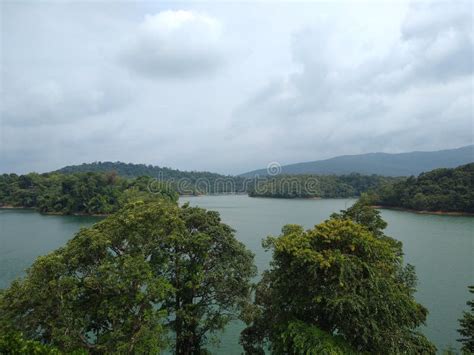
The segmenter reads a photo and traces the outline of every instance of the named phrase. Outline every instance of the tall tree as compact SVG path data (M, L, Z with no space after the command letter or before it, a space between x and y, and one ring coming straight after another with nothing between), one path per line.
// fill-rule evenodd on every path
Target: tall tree
M174 236L166 247L169 248L170 261L169 274L165 276L173 286L176 291L174 298L167 303L168 308L173 316L170 323L176 334L175 350L177 354L200 354L209 335L218 330L222 330L228 322L240 317L240 313L250 301L251 279L256 273L256 269L253 263L253 254L240 242L234 236L234 231L228 226L220 222L219 213L185 205L181 209L180 216L185 226L185 232Z
M416 276L412 266L403 266L401 244L380 232L384 226L376 213L372 213L361 203L351 210L345 211L307 231L296 225L288 225L283 228L280 236L267 238L263 246L273 251L271 269L265 273L256 290L255 305L249 316L249 327L244 330L241 340L248 353L258 353L267 343L275 354L298 354L300 348L316 343L300 344L306 340L310 343L311 337L301 338L289 337L296 323L303 334L312 334L321 340L315 345L333 349L335 353L365 352L390 354L409 353L435 353L435 347L421 334L416 330L426 320L427 310L414 299ZM337 343L327 341L337 335Z
M15 281L0 297L0 326L4 331L10 328L22 332L27 339L38 340L57 347L64 351L83 349L96 353L129 352L156 352L165 347L163 326L166 314L161 305L174 293L171 284L154 270L159 267L162 238L174 232L180 225L175 206L163 201L148 205L136 203L87 229L83 229L63 247L36 260L23 279Z
M174 347L177 354L199 354L209 335L222 328L231 320L239 317L241 309L249 302L251 278L255 275L252 253L236 240L232 229L221 222L217 213L186 205L181 208L171 201L135 202L90 228L82 230L62 248L37 259L24 278L14 282L11 287L0 294L0 332L21 332L27 340L38 340L67 352L80 348L95 353L157 353L168 345L166 330L176 331Z

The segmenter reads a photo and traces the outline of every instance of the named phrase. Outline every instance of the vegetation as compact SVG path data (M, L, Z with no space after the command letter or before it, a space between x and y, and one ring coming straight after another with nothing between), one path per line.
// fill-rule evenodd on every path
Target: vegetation
M45 345L38 341L28 340L23 337L21 333L13 332L9 332L0 334L0 354L19 355L27 354L30 355L61 355L65 353L58 349L49 345ZM69 352L69 355L84 355L88 353L84 351L79 350L77 351Z
M163 201L135 202L90 228L82 230L62 248L36 260L23 279L15 280L11 286L0 294L0 333L22 332L26 338L68 352L81 350L93 353L156 353L171 344L167 330L174 330L174 349L177 354L201 354L209 336L238 317L250 298L250 280L255 274L252 255L234 236L232 229L221 222L218 213L188 206L178 207L174 202Z
M85 163L80 165L68 166L58 170L57 172L67 174L74 174L80 172L99 172L103 173L115 171L119 176L127 178L135 178L143 176L147 176L152 177L161 181L165 181L172 185L180 194L201 194L224 193L242 193L247 192L244 183L245 179L241 177L223 175L209 172L187 171L182 171L175 169L142 164L137 164L117 162L95 162L93 163Z
M70 172L69 168L64 168L65 173L49 173L43 174L31 173L26 175L8 174L0 175L0 206L28 208L34 208L43 213L72 214L109 214L118 210L127 203L136 200L150 200L164 197L176 201L179 193L192 193L237 192L241 188L251 196L258 196L288 198L303 197L320 197L325 198L358 196L363 192L374 189L383 184L393 182L395 178L386 178L378 176L365 176L357 174L342 176L278 176L278 177L244 181L240 178L225 180L211 174L208 181L204 177L193 180L181 180L177 181L145 176L130 178L128 174L147 172L146 166L118 163L98 163L78 166L85 170L91 167L101 170L114 167L120 167L128 175L122 176L115 171L103 172ZM133 170L139 166L143 169ZM167 169L173 172L177 170Z
M387 207L393 207L427 211L463 212L474 213L474 163L470 163L453 169L438 169L425 173L420 174L418 177L411 177L403 181L381 187L374 196L374 203Z
M413 266L403 266L401 243L383 234L385 224L378 212L370 208L364 199L347 210L335 215L328 220L305 232L299 225L288 225L282 228L282 236L266 238L264 247L273 251L271 269L265 272L256 289L255 303L247 314L248 327L241 334L241 342L248 353L263 354L263 348L268 345L274 354L318 354L323 349L329 353L382 353L386 354L415 353L435 354L435 347L416 329L426 320L427 310L414 300L416 277Z
M297 198L312 198L316 197L325 198L339 198L359 196L361 193L369 191L379 187L385 184L391 183L401 179L378 176L376 175L367 176L354 173L354 174L338 176L334 175L296 175L292 176L288 175L282 175L260 179L249 185L249 196L256 197Z
M265 238L263 246L274 253L271 266L255 286L254 302L250 303L252 286L250 281L257 275L252 253L234 237L234 231L221 221L218 213L177 203L176 184L159 181L149 176L135 177L119 176L117 172L73 172L23 175L5 174L0 176L0 206L29 207L46 213L113 214L90 228L82 229L65 246L37 259L23 278L14 281L9 288L0 292L0 352L13 354L158 353L166 348L180 355L204 354L206 345L232 320L241 319L248 323L241 335L241 342L247 354L264 354L267 348L275 354L387 354L412 353L435 354L436 348L416 329L425 322L427 310L415 301L416 275L413 266L403 264L402 244L384 233L387 224L370 204L418 209L474 212L473 163L453 169L438 169L407 180L355 174L340 176L278 176L248 185L250 196L285 197L344 197L360 195L359 201L350 208L331 215L330 219L306 231L299 225L285 225L280 236ZM469 300L470 312L465 312L460 322L462 349L466 354L474 351L474 302ZM101 169L109 166L105 163L96 163Z
M34 208L43 213L76 214L108 214L116 211L128 202L139 199L144 200L163 198L176 201L178 196L169 186L147 177L142 177L131 180L119 177L115 172L108 173L78 173L66 175L57 173L41 174L32 173L26 175L6 174L0 175L0 206L6 206L30 208Z
M175 290L174 296L167 302L168 312L174 316L169 323L176 334L175 353L180 354L200 354L202 345L206 343L208 335L218 330L222 330L229 321L239 318L241 310L245 308L250 300L250 279L256 275L256 269L253 263L253 254L240 242L235 239L233 230L228 226L220 222L219 213L185 205L180 209L180 217L184 225L184 232L171 236L164 246L170 262L165 275Z
M463 313L463 317L459 320L461 328L459 330L460 335L463 337L458 340L463 344L462 349L463 353L468 354L474 354L474 299L467 302L467 304L470 308L470 310ZM474 286L469 286L469 292L474 295Z

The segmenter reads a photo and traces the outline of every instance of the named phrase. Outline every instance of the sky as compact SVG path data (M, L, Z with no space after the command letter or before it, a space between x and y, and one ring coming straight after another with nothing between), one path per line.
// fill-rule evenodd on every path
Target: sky
M47 172L67 165L98 161L118 161L150 164L181 169L236 174L267 166L270 161L284 164L324 159L339 155L375 152L400 152L454 148L473 143L474 117L474 3L470 1L328 1L300 2L292 1L232 2L48 1L2 1L0 5L1 17L0 60L0 173Z

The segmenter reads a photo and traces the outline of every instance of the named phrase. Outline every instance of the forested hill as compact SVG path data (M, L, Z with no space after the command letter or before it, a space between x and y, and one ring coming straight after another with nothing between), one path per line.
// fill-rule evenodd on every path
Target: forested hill
M69 174L51 173L41 174L31 173L26 175L6 174L0 175L0 207L33 208L43 213L66 214L83 214L87 215L100 214L109 214L115 212L130 202L138 200L145 201L159 199L165 199L177 201L178 195L174 186L157 181L150 177L141 177L133 179L127 179L119 177L113 172L107 173L90 172L86 173L73 173Z
M407 179L396 183L392 185L386 185L379 189L378 196L375 196L375 203L382 206L389 207L394 207L424 211L437 211L474 213L474 163L470 163L453 169L438 169L425 173L420 174L418 177L411 177Z
M333 158L324 160L300 163L282 166L281 173L290 175L299 174L342 175L353 173L358 173L366 175L399 176L408 176L415 175L438 168L453 168L465 164L470 163L474 161L474 145L471 145L455 149L425 152L412 152L396 154L380 153L371 153L367 154L338 156ZM266 169L260 169L240 175L246 177L263 176L267 175Z
M248 194L252 197L293 198L342 198L355 197L359 196L363 193L373 191L380 188L386 184L390 185L405 178L386 177L375 175L370 176L353 173L348 175L282 175L257 179L254 184L249 184Z
M113 171L117 172L121 177L132 178L143 176L150 176L156 178L162 177L165 179L172 179L189 178L195 180L199 178L224 178L227 176L215 173L200 171L183 171L166 167L153 166L153 165L127 163L119 162L95 162L91 163L84 163L80 165L75 165L67 166L57 170L56 172L68 174L69 173L86 172L108 172Z
M92 163L84 163L80 165L65 166L55 172L66 174L82 172L110 172L115 171L119 176L127 178L134 178L142 176L147 176L155 178L159 180L170 181L178 185L177 188L181 193L225 193L246 192L243 186L244 178L240 177L227 176L215 173L200 171L183 171L169 168L143 164L137 164L118 162L94 162Z

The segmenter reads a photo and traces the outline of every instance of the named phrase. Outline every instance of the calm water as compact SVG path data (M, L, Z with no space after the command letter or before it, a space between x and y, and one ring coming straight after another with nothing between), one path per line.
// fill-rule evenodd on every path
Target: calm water
M466 286L474 283L474 218L445 216L423 215L385 210L382 215L389 224L388 234L403 242L407 262L415 265L419 281L417 299L430 310L427 327L423 331L441 350L450 345L457 347L457 320L465 308L465 303L469 297ZM261 249L261 239L270 234L278 234L285 223L297 223L309 228L329 217L331 213L350 206L356 200L348 199L322 200L288 200L253 198L245 196L205 196L180 198L182 203L186 202L206 208L219 211L223 220L237 231L237 237L247 245L256 255L256 263L260 273L267 267L270 256ZM0 210L0 288L6 287L14 278L22 274L24 269L30 265L34 258L62 245L78 230L95 222L98 218L61 216L45 216L30 211ZM238 337L242 324L234 323L220 336L221 344L218 349L213 349L213 353L232 354L240 354L241 350L238 344Z

